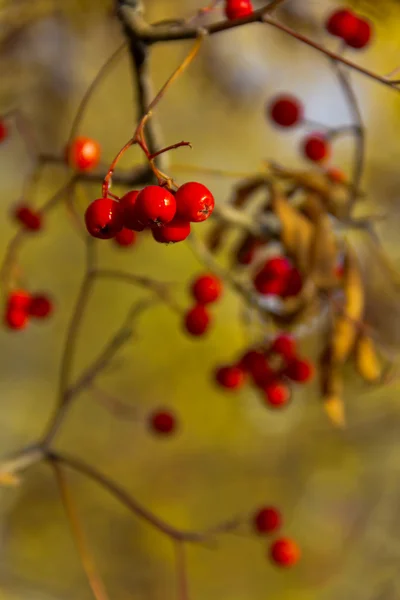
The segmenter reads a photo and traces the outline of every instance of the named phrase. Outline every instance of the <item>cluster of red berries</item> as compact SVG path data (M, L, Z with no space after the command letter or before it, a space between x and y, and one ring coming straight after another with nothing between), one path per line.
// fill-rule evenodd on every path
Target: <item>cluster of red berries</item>
M294 566L300 558L300 550L295 541L287 537L282 537L275 540L271 545L269 549L269 555L272 561L279 566L286 567ZM282 526L282 517L279 510L270 506L266 506L260 508L254 515L252 520L254 528L258 534L267 535L277 532Z
M363 49L369 44L372 34L372 24L367 20L358 16L357 14L346 8L342 8L333 12L328 18L325 25L327 31L332 35L340 38L344 41L346 45L354 49Z
M27 325L30 317L41 319L47 318L52 313L53 307L51 300L47 296L39 294L35 295L30 295L26 290L17 290L9 294L6 305L4 321L8 328L18 330L24 329Z
M184 325L187 332L193 336L201 336L207 331L211 323L211 316L206 306L215 302L221 297L223 290L222 282L219 278L212 274L205 274L195 279L191 287L191 294L196 304L186 312L184 319Z
M225 5L225 14L228 20L234 20L250 16L253 12L253 8L251 0L226 0Z
M159 410L152 413L149 418L148 423L151 430L152 431L157 434L163 436L171 434L176 430L177 422L175 417L172 412L165 410Z
M94 237L102 239L115 238L122 230L142 231L150 228L155 241L162 243L175 243L185 240L190 233L191 223L196 223L204 221L212 214L215 202L211 192L203 185L197 182L184 183L175 193L159 185L148 185L140 191L131 191L124 195L119 201L108 198L100 198L93 201L86 210L85 221L88 232Z
M297 296L301 290L303 282L302 277L298 269L293 265L289 259L283 256L277 256L268 259L256 274L253 280L253 284L258 293L264 295L269 295L278 296L282 298Z
M13 215L16 221L20 223L26 230L33 231L39 231L42 227L42 218L40 214L36 211L27 205L21 204L14 209Z
M218 385L229 390L239 390L249 378L252 383L262 394L263 399L268 406L275 408L285 407L291 399L290 381L303 384L311 380L314 374L314 370L312 364L298 355L295 340L291 335L281 333L277 336L266 349L255 348L247 350L234 364L221 366L215 371L215 379Z

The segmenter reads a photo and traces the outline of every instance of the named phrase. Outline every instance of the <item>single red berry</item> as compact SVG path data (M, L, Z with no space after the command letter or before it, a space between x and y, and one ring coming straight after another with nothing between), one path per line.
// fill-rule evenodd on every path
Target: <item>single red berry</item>
M96 167L100 163L101 149L100 144L96 141L88 137L83 136L79 136L72 141L70 145L66 150L67 163L73 168L79 171L89 171Z
M4 121L0 120L0 143L4 141L8 136L8 129Z
M279 277L286 276L290 272L292 268L292 264L286 257L282 256L278 256L270 258L266 261L261 271L265 273L272 277Z
M355 32L346 36L344 38L347 45L355 49L362 49L368 45L371 39L372 35L372 24L365 19L358 18L357 28Z
M133 245L136 240L136 232L129 228L123 227L116 235L114 239L115 243L119 246L123 247L127 247Z
M284 284L281 296L284 298L297 296L301 292L303 285L303 280L301 274L297 268L293 267L284 280Z
M274 371L269 364L265 356L260 353L258 357L254 357L249 372L255 386L262 389L267 385L274 379L275 375Z
M284 373L288 378L295 382L304 383L309 381L313 378L314 374L314 368L311 362L309 361L297 358L292 359L286 367Z
M345 9L337 9L328 18L325 25L326 29L330 34L344 39L355 34L358 26L358 18L351 10Z
M160 243L175 243L183 241L189 236L191 229L191 225L189 221L186 221L176 217L172 221L162 226L154 226L152 229L152 233L154 240Z
M269 116L276 124L282 127L291 127L298 124L303 118L303 107L299 100L295 97L290 95L282 94L274 99L273 101L269 106Z
M174 196L168 189L155 185L150 185L142 189L137 196L136 201L137 218L144 226L164 225L172 221L176 213L176 201Z
M226 0L225 11L226 16L229 20L233 20L250 16L253 12L253 8L252 4L250 0Z
M271 295L280 296L285 288L285 278L281 277L271 277L268 273L261 271L256 276L253 281L254 287L260 294L265 295Z
M51 301L47 296L41 295L32 296L31 301L29 305L28 310L29 315L38 318L45 318L49 316L53 310L53 305Z
M31 300L31 296L27 291L23 290L16 290L11 292L8 298L7 304L8 308L21 310L26 311L28 310Z
M274 563L280 566L285 567L289 567L295 565L299 561L300 557L300 550L298 546L295 541L289 538L280 538L273 543L270 548L270 557Z
M262 352L258 350L250 349L244 354L242 356L238 364L243 370L247 372L251 372L253 368L256 368L259 363L266 360L265 356Z
M109 239L114 237L123 229L123 210L118 202L109 198L100 198L93 201L88 207L85 213L85 221L88 232L94 237L101 239Z
M42 225L42 220L41 215L29 207L24 205L21 205L15 209L14 215L17 221L18 221L28 230L33 231L37 231L41 229Z
M283 333L278 335L272 343L270 347L270 351L278 354L282 356L286 360L293 358L296 352L296 341L294 337L288 334Z
M124 226L134 231L140 232L147 228L139 221L137 212L136 203L137 197L140 191L133 190L123 196L120 200L120 205L122 206L124 213Z
M186 313L184 322L186 331L194 336L200 336L204 334L207 330L210 324L211 320L210 314L207 312L206 308L202 305L197 305L192 308Z
M213 303L221 297L222 291L223 289L221 280L216 276L212 274L207 274L197 278L193 283L191 289L192 297L200 304L206 304Z
M175 430L176 426L176 418L171 412L167 411L157 411L150 416L150 426L153 431L158 434L164 435L171 434Z
M304 139L302 149L305 156L310 160L315 162L319 162L327 158L330 154L330 148L329 143L322 134L311 134Z
M286 406L289 401L291 396L289 387L283 383L278 381L272 381L264 386L263 390L266 403L271 406L275 408Z
M216 370L215 376L217 383L222 387L229 389L237 389L241 388L245 380L245 374L243 370L239 366L231 365L228 365L220 367Z
M261 507L258 511L254 516L254 526L257 532L263 534L270 533L279 529L282 525L282 517L280 512L276 508L272 507Z
M26 311L20 308L9 307L6 311L4 320L7 327L11 329L18 330L24 329L28 323L28 316Z
M213 212L215 204L214 198L209 189L205 186L196 182L189 182L182 185L177 191L175 196L177 215L191 222L201 222L206 220Z

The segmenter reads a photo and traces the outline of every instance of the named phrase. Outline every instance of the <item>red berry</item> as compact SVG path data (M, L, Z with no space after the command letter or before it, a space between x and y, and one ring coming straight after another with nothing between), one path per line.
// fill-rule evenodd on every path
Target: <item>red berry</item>
M296 352L296 341L294 337L290 335L286 334L279 334L272 343L270 347L270 351L276 353L280 355L287 360L293 358Z
M295 382L304 383L312 379L314 375L314 368L311 362L297 358L293 358L284 370L284 374L290 379Z
M299 561L300 557L300 550L297 544L292 539L288 538L280 538L273 543L270 549L270 556L273 562L278 565L283 567L287 567L295 565Z
M284 288L281 295L284 298L296 296L299 294L302 288L303 284L302 276L301 275L297 268L293 267L285 279L284 284Z
M174 196L168 189L155 185L150 185L140 191L136 199L137 218L144 226L164 225L170 222L174 218L176 211L176 201Z
M96 167L100 163L101 148L98 142L90 138L82 136L79 136L72 141L66 152L68 164L75 169L81 171L88 171Z
M269 114L271 119L278 125L282 127L290 127L299 123L303 118L303 106L296 97L289 95L281 95L275 98L269 107Z
M193 282L191 289L192 295L196 301L200 304L206 304L213 303L221 297L222 291L222 283L220 279L216 276L211 274L207 274L199 277Z
M24 329L28 323L28 316L25 310L18 308L9 307L6 311L5 316L5 323L8 328L17 330Z
M333 12L328 18L325 25L326 29L330 34L344 39L349 36L354 35L357 30L359 20L353 12L347 9L340 9Z
M243 370L238 366L232 365L226 365L218 368L215 375L217 383L222 387L229 389L239 389L243 384L245 380L245 374Z
M152 229L152 233L153 237L157 242L162 243L176 243L185 240L189 236L191 229L190 221L186 221L176 217L171 221L165 225L161 226L154 226Z
M187 332L194 336L200 336L204 334L207 330L210 324L211 318L205 307L202 305L196 305L186 313L185 318L185 327Z
M139 191L133 190L124 195L120 200L120 205L122 206L124 214L123 216L124 220L124 225L125 227L139 232L144 230L146 227L139 221L137 213L136 202Z
M88 207L85 214L85 221L88 232L94 237L101 239L109 239L114 237L123 229L123 210L117 201L107 198L100 198L93 201Z
M253 10L252 4L250 0L226 0L225 11L226 16L229 20L233 20L246 17L252 14Z
M177 191L175 196L177 213L180 217L192 222L201 222L207 219L212 213L214 209L215 201L213 196L206 186L196 182L189 182L182 185Z
M286 405L290 399L290 392L289 388L285 384L278 381L272 381L266 385L263 389L265 396L265 400L270 406L275 407L281 407Z
M21 205L15 209L14 215L17 220L27 229L32 231L36 231L40 230L42 226L42 222L41 215L33 210L29 206Z
M328 142L322 134L312 134L307 136L303 142L303 152L306 157L310 160L315 162L319 162L325 159L329 156L330 152L330 147Z
M261 352L257 357L253 356L251 363L251 367L249 368L249 372L255 385L260 388L263 388L270 383L274 376L275 375L266 358Z
M0 143L4 141L8 136L8 129L4 121L0 120Z
M27 291L23 290L15 290L9 295L7 304L8 308L22 310L27 311L31 301L31 296Z
M255 367L262 361L266 361L264 354L258 350L249 350L240 358L239 364L242 369L247 372L251 372L253 368L257 368Z
M254 286L259 293L265 295L281 295L284 290L285 286L285 279L281 277L272 277L267 273L262 271L256 275L253 282Z
M285 257L281 256L277 256L267 260L261 272L267 273L271 277L280 277L284 276L288 274L292 268L291 262Z
M125 227L123 227L116 235L114 239L115 243L120 246L122 247L126 247L130 246L134 244L136 240L136 232L132 230Z
M355 49L361 49L367 46L370 41L372 34L372 24L368 21L364 19L358 18L357 28L355 32L346 36L344 38L347 45Z
M254 519L254 526L257 532L262 534L267 533L275 531L281 527L282 523L282 518L280 512L276 508L272 507L263 507L255 514Z
M51 300L47 297L43 295L36 295L31 298L31 301L29 305L28 310L29 315L38 318L45 318L49 316L53 310L53 306Z
M165 435L172 433L176 427L176 420L174 416L171 412L163 411L157 411L150 416L150 426L153 431L158 434Z

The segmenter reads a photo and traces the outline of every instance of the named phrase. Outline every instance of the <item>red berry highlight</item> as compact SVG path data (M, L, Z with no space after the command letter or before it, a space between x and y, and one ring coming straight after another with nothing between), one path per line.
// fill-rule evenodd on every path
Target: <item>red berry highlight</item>
M226 0L225 11L225 15L229 20L233 20L243 18L249 16L253 13L253 8L252 4L250 0Z
M206 220L213 212L215 204L214 198L209 189L205 186L196 182L189 182L182 185L177 191L175 196L177 215L186 220L193 222L201 222Z
M279 334L272 343L270 347L270 351L278 354L282 356L286 361L294 357L296 352L296 341L294 337L288 334Z
M167 411L157 411L150 416L150 427L152 430L154 432L161 435L167 435L172 433L176 428L176 418L171 412Z
M162 226L156 226L152 228L152 233L154 240L160 243L175 243L183 241L189 236L191 229L190 221L186 221L179 218L175 217L172 221Z
M116 234L114 239L115 243L121 247L127 247L131 246L135 243L136 239L136 232L131 229L124 227Z
M191 289L192 295L197 302L204 305L215 302L217 300L221 297L223 288L221 280L216 275L208 274L198 277L193 283Z
M136 203L137 197L140 191L133 190L124 195L120 200L120 204L123 210L123 214L124 226L134 231L140 232L144 230L145 226L139 221L137 212Z
M187 312L185 316L184 323L186 331L193 336L201 336L206 332L209 327L211 320L210 315L206 309L203 305L196 305Z
M311 134L304 139L302 151L305 156L310 160L314 162L319 162L327 158L330 154L330 147L329 143L322 134Z
M73 140L66 151L67 163L73 168L79 171L89 171L95 168L100 163L101 149L100 144L96 141L88 137L80 136Z
M38 318L46 318L52 313L53 309L53 305L51 301L47 296L43 295L36 295L31 298L31 300L28 308L28 312L30 316Z
M31 295L27 291L23 290L16 290L11 292L8 298L7 305L10 308L26 311L28 310L31 300Z
M327 31L332 35L344 39L355 34L357 30L359 18L350 10L346 9L337 9L328 18L325 25Z
M93 237L101 239L110 239L116 236L123 228L123 210L117 201L107 198L100 198L92 202L88 207L85 214L85 222L87 230Z
M32 231L39 231L42 227L42 220L41 215L29 207L25 205L21 205L15 209L14 215L15 219L23 225L25 229Z
M176 201L174 196L168 189L155 185L150 185L140 191L136 199L136 208L138 220L145 226L164 225L172 221L176 212Z
M299 561L300 557L300 550L298 546L294 540L287 538L280 538L273 543L270 549L270 557L274 563L280 566L284 567L288 567L293 566Z
M26 311L20 308L8 307L5 314L4 320L5 324L9 329L18 330L22 330L27 326L28 322L28 316Z
M287 366L284 371L284 374L290 379L295 382L304 383L309 381L313 378L314 374L314 368L311 362L298 358L294 358Z
M254 516L253 520L256 531L261 534L265 534L270 533L279 529L282 525L282 519L281 514L276 508L272 507L261 507L258 511Z
M245 379L245 374L243 370L238 366L232 365L228 365L220 367L216 370L215 376L217 383L222 387L229 389L237 389L241 388L244 383Z
M358 18L357 28L355 32L344 37L345 41L348 46L354 49L362 49L366 47L369 43L371 39L372 35L372 24L365 19Z
M267 384L264 388L264 392L265 398L266 403L272 407L277 408L287 405L290 399L290 389L284 383L277 381L273 381Z
M273 101L269 106L269 115L272 121L273 121L278 125L282 127L291 127L300 123L303 118L303 107L299 100L295 97L287 94L287 95L282 94L273 100Z

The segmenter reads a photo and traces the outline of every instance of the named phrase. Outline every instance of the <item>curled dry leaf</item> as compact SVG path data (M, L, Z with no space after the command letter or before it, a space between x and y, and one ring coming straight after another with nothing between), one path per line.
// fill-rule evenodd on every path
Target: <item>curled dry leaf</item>
M312 216L314 223L314 229L310 247L310 254L309 258L310 268L310 276L314 282L317 288L325 290L333 288L337 285L337 279L335 271L339 253L337 238L334 232L331 220L325 212L320 204L319 199L314 196L310 201L313 200L314 209Z
M373 339L365 333L361 333L357 340L355 348L355 362L357 370L366 382L371 383L376 383L382 380L383 372L383 366L377 352Z

